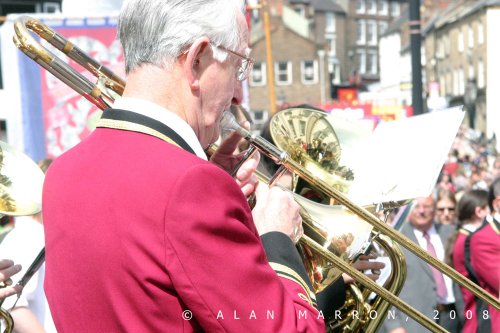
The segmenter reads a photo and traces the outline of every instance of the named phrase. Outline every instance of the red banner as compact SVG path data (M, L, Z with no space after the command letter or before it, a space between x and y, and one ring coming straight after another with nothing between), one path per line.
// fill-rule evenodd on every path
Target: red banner
M47 157L56 157L78 143L93 130L95 121L100 115L98 108L74 91L68 86L45 70L41 68L41 92L47 153ZM124 59L121 47L116 38L116 25L89 26L82 20L82 26L70 26L52 27L59 33L81 49L91 57L123 77ZM96 82L96 78L76 63L52 48L45 41L44 46L51 48L53 53L69 61L70 65L92 82Z
M349 103L334 102L319 106L324 110L333 114L337 114L353 120L372 120L375 126L380 121L395 120L401 118L413 116L412 106L391 105L389 104L384 105L364 104L360 104L355 102Z

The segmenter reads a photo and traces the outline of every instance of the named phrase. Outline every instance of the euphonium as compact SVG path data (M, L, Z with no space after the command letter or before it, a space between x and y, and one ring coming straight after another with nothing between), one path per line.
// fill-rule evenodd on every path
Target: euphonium
M113 100L115 94L120 95L123 89L124 81L118 78L103 66L96 66L94 61L76 46L70 43L50 29L33 18L21 17L15 23L15 43L20 49L42 66L100 108L105 109L109 103L105 100ZM478 297L500 310L500 302L475 284L471 282L447 265L432 257L406 237L382 222L367 209L358 206L323 178L331 179L336 177L320 171L321 167L314 166L314 161L309 163L310 167L318 170L319 174L315 174L301 165L306 152L296 154L297 160L291 158L289 153L280 149L261 138L253 135L234 121L230 119L224 119L225 128L236 131L264 154L283 166L306 181L326 197L334 199L336 204L356 215L372 226L376 234L381 233L405 247L420 258L450 277L460 285L466 288ZM299 242L308 246L311 252L316 253L329 262L334 264L339 270L347 273L359 283L377 294L385 301L393 305L430 330L436 332L446 332L441 327L384 288L379 286L364 275L351 267L349 263L341 259L328 249L330 244L318 243L305 234ZM33 38L28 38L29 33L27 29L37 33L81 65L91 71L105 89L101 88L89 81L70 67L59 64L53 65L57 57L45 49L41 48Z
M352 181L355 177L355 171L345 166L352 164L352 159L357 158L355 146L360 146L371 132L342 119L321 111L302 108L294 108L281 111L273 116L270 126L270 133L277 147L290 153L300 155L304 150L307 154L302 160L302 166L323 177L325 172L333 177L324 179L341 192L347 193ZM311 236L318 232L332 238L333 252L350 263L373 242L385 250L393 268L383 287L398 295L403 285L406 275L406 264L404 256L398 246L385 237L376 236L371 230L369 237L363 240L363 246L351 250L357 254L349 259L338 249L352 241L360 243L363 233L359 231L358 224L372 227L364 221L346 225L345 214L349 214L352 220L358 217L345 212L341 215L338 214L320 218L316 217L321 224L311 229L308 216L304 217L306 234ZM371 293L363 287L350 286L349 295L338 317L343 319L328 321L332 330L337 332L341 327L351 332L375 332L389 309L389 304L378 297L371 301L366 300ZM333 274L329 271L337 270L332 263L325 262L323 257L310 251L307 246L300 245L299 249L309 272L310 279L315 284L324 284L330 281L321 281L321 276ZM296 177L294 192L309 197L314 197L315 201L334 205L332 198L324 198L309 184ZM369 312L378 314L376 318L368 320ZM387 208L388 210L406 202L402 202ZM387 205L381 205L381 209L386 209ZM365 207L374 211L376 207ZM342 232L345 228L351 232ZM322 169L316 170L319 165ZM355 156L345 156L350 154Z

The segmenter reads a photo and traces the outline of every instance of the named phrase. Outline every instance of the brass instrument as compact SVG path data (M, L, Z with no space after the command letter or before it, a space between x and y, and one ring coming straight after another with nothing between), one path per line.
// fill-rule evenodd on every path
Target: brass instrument
M13 216L30 215L38 213L41 209L41 200L44 175L40 168L28 157L7 143L0 141L0 216ZM0 300L0 318L4 320L5 326L4 333L9 333L13 331L14 323L10 313L2 308L3 300ZM0 288L6 287L10 283L4 282L0 284Z
M308 109L292 108L275 114L270 124L270 133L277 147L292 155L292 159L301 161L301 165L315 174L343 193L347 193L355 176L356 170L352 170L345 165L354 165L354 159L359 159L357 149L364 144L366 139L371 134L371 130L360 128L342 119L320 111ZM302 214L306 235L315 235L319 231L327 235L324 239L314 239L317 243L330 244L330 250L345 261L352 264L359 255L364 253L370 244L375 243L384 250L390 261L392 270L383 287L395 295L399 294L406 278L406 261L399 247L389 239L372 231L373 227L362 220L351 223L346 223L345 213L341 214L329 212L328 216L314 215L319 222L312 228L309 216ZM377 330L389 309L389 304L379 297L369 301L370 291L351 283L345 305L338 311L340 315L327 322L331 331L358 332L373 332ZM335 275L331 272L338 271L334 264L327 261L319 254L314 253L306 245L300 244L299 250L314 285L328 285L331 281L321 281L323 276ZM294 174L294 193L311 197L317 202L335 204L334 199L322 197L311 185L306 183ZM382 210L388 214L390 210L407 203L407 200L395 203L364 207L372 212ZM350 258L340 251L342 246L346 246L350 241L363 245L353 249L345 248L351 251ZM369 237L363 237L359 224L369 227ZM294 154L301 155L304 150L308 154L301 158L295 158ZM351 213L350 219L359 218ZM375 319L369 314L377 313ZM326 171L328 178L324 177Z
M69 42L49 28L33 18L21 17L15 23L15 43L21 50L38 63L101 109L106 108L116 95L121 95L125 83L104 67L97 64L77 47ZM380 233L403 246L428 263L449 276L460 285L466 288L479 298L500 309L499 301L479 287L465 278L453 269L433 257L400 233L382 222L368 210L355 204L333 185L333 181L341 181L323 171L311 160L306 157L306 152L299 149L294 150L294 160L289 153L271 144L262 138L251 134L232 119L225 116L223 126L227 129L237 132L265 155L314 186L318 190L328 198L333 198L336 204L344 206L333 208L343 212L339 215L350 217L356 215L371 226L376 234ZM323 236L320 232L316 232L311 235L304 234L299 243L306 246L313 253L342 271L347 273L358 282L381 297L385 301L390 303L433 332L447 332L430 319L416 311L409 305L384 288L379 286L363 274L352 268L350 264L329 250L330 243L318 242L314 239L318 235ZM28 29L36 33L95 75L103 88L99 88L74 70L60 61L49 51L41 47L29 34ZM313 203L297 195L296 198L303 207L307 205L307 214L312 215ZM305 161L308 167L304 167Z

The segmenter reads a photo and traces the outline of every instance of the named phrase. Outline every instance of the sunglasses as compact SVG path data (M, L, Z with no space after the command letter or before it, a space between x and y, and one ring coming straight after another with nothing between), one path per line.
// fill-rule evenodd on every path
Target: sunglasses
M439 207L438 206L437 211L441 212L445 212L443 211L447 210L450 212L454 212L455 211L455 207Z

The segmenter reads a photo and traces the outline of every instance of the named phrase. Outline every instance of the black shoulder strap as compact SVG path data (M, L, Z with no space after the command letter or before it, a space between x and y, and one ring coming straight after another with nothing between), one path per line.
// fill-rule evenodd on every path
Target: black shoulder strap
M469 279L473 282L477 284L478 284L478 280L474 270L471 263L470 242L471 238L474 233L475 232L471 232L467 237L464 244L464 258L465 266L470 276Z
M196 153L181 136L165 124L152 118L130 111L117 109L106 109L103 113L101 119L136 124L149 128L164 135L176 143L181 148L194 154ZM135 130L122 125L114 127L115 126L98 126L99 127L108 127L133 131ZM140 131L140 132L151 135L157 136L151 132Z
M483 313L488 310L488 304L476 296L474 298L476 305L476 314L478 327L476 332L486 333L491 332L491 321L488 315L488 319L484 319ZM489 225L488 220L487 222L486 218L482 225L475 232L471 232L467 237L465 241L464 247L464 258L465 266L470 276L469 279L476 284L479 285L477 275L474 270L472 266L471 261L470 244L472 236L477 232L483 228Z

